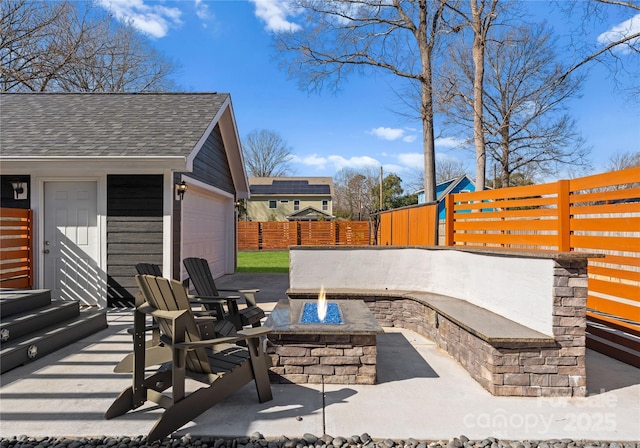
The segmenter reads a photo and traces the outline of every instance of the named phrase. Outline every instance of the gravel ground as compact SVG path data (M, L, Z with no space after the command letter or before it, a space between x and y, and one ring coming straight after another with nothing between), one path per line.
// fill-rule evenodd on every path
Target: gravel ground
M333 437L326 435L319 437L307 433L301 438L288 438L283 436L279 439L266 440L260 433L255 433L250 437L242 437L238 438L194 437L187 435L175 438L167 438L159 442L149 443L144 436L128 437L65 438L20 436L8 439L0 437L0 448L153 448L165 447L170 448L195 447L202 448L640 448L640 443L632 442L590 441L566 439L514 441L500 440L492 437L481 440L469 440L465 435L445 441L422 441L410 438L405 440L374 440L367 434L345 437Z

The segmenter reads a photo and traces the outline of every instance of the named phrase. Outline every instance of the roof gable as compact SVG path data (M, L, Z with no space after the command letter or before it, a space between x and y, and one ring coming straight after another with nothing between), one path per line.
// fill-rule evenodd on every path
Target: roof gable
M323 211L317 209L311 206L308 206L303 209L286 216L287 219L292 220L302 220L315 219L313 220L322 219L332 219L333 216Z

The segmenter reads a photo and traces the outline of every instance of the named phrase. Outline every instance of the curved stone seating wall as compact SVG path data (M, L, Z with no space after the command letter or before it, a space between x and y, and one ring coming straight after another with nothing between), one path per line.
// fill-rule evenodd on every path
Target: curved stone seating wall
M432 340L455 359L484 387L494 395L507 396L586 396L585 345L587 281L587 254L569 253L536 253L490 250L475 250L451 248L329 248L296 247L291 249L290 289L288 293L292 299L315 297L321 285L325 288L329 299L363 299L381 325L411 329ZM512 296L508 317L495 311L505 305L490 303L493 288L499 303ZM442 293L461 290L463 295L477 295L472 300ZM455 256L431 256L445 251L456 252ZM454 286L440 284L442 280L458 282ZM473 289L458 285L465 282L473 284ZM424 277L441 275L446 272L440 279L432 278L427 281ZM435 261L443 263L437 267L428 264ZM489 277L478 279L477 274Z

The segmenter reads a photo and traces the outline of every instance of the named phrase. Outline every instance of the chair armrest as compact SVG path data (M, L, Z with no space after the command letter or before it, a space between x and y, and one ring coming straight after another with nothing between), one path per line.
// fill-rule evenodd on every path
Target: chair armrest
M239 292L244 294L247 293L255 293L253 294L260 292L260 290L258 289L218 289L219 292L223 291L230 292Z
M264 327L258 327L256 328L250 328L241 330L234 336L202 340L198 341L176 343L172 345L176 348L185 349L192 349L226 343L232 343L237 341L250 339L262 336L272 332L271 329Z
M191 312L193 313L196 323L197 323L209 321L212 322L217 322L219 319L215 316L211 315L217 312L214 310L206 310L198 311L200 310L196 310Z
M239 300L242 298L238 295L232 295L224 296L226 295L214 296L208 296L188 295L189 300L196 303L221 303L223 304L229 300Z
M145 302L146 303L136 308L139 312L163 319L167 319L174 320L187 313L192 312L189 310L181 310L171 311L159 310Z

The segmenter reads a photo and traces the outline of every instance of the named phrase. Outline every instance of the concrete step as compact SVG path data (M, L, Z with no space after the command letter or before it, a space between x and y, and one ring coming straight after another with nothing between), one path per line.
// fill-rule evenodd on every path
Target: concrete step
M97 332L107 327L106 310L90 308L81 311L77 316L39 330L12 341L0 345L0 373L6 372L16 367L40 358L85 337Z
M0 289L0 317L3 321L9 316L26 312L35 308L47 306L51 303L51 297L50 290L28 290L6 289Z
M80 309L78 302L72 301L53 300L49 305L6 317L3 316L2 322L0 322L0 339L3 344L17 339L34 332L53 325L73 318L79 315Z

